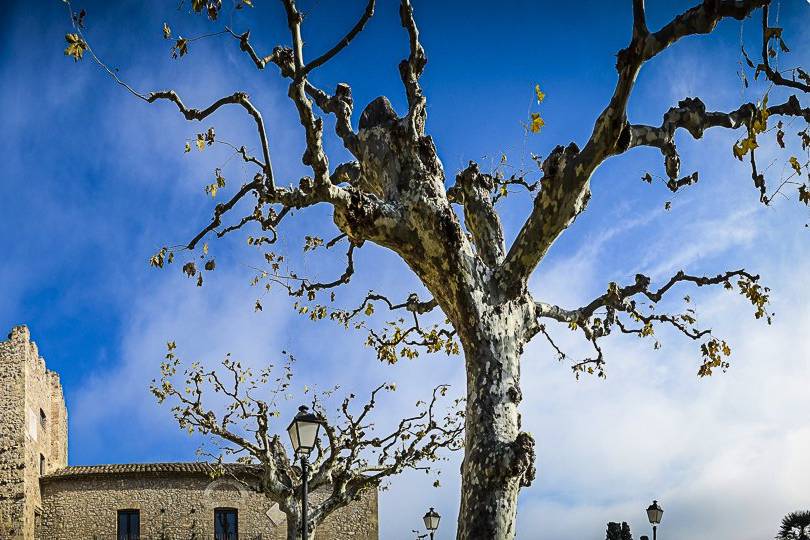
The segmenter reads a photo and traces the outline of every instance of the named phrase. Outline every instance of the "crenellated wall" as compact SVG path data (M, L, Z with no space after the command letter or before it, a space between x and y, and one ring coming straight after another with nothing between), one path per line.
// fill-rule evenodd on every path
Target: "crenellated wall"
M42 502L40 487L41 472L47 473L65 467L67 463L67 414L58 374L46 368L44 359L40 357L36 344L32 341L27 326L13 327L6 341L0 343L0 538L34 540L36 524L42 516Z

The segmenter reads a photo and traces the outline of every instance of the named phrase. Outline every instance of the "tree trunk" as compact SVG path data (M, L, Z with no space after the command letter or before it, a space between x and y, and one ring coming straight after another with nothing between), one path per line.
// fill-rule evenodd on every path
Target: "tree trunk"
M508 540L514 538L518 494L521 486L528 486L534 477L534 441L530 435L520 431L520 416L516 408L521 400L520 379L520 362L529 310L524 298L522 302L491 307L471 323L475 326L460 333L467 367L467 395L465 428L466 446L462 469L461 505L458 520L457 540Z
M291 516L287 515L287 540L301 540L302 536L301 521L300 516ZM308 540L315 540L316 526L310 519L308 538Z

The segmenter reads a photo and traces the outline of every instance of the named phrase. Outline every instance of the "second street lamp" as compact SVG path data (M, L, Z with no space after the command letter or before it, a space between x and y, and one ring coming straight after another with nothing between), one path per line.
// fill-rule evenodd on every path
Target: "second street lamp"
M438 528L440 519L440 515L431 507L427 513L423 516L423 520L426 528L430 533L430 539L433 540L434 536L434 531Z
M307 512L308 478L308 456L315 446L318 439L319 430L323 421L319 416L309 411L308 407L302 405L287 429L289 434L295 455L299 457L301 465L302 477L302 540L308 540L308 517Z
M653 540L657 540L657 526L661 521L663 513L663 509L658 505L657 500L654 500L652 504L646 510L649 521L653 528Z

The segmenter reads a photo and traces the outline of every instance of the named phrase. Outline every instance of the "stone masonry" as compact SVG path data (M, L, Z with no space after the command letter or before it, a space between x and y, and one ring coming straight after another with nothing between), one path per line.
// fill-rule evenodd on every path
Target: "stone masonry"
M240 540L280 540L286 537L285 517L276 504L253 489L256 470L249 466L225 465L225 475L215 475L210 465L198 462L75 466L67 467L67 412L58 375L47 368L25 326L12 328L8 341L0 342L0 540L116 540L118 510L138 510L141 540L214 540L214 513L217 508L236 509ZM316 530L315 540L378 540L377 491L372 491L350 505L335 512ZM316 500L324 495L316 492L310 496Z
M47 369L26 327L19 326L12 329L7 342L0 342L0 538L15 538L32 539L37 522L41 519L43 510L39 479L41 475L65 467L67 463L67 413L58 374Z
M53 540L73 540L77 539L112 540L116 539L116 516L119 509L139 510L141 539L210 540L214 538L214 511L218 508L237 509L239 538L247 540L284 540L286 536L286 519L276 504L250 488L250 480L237 471L212 480L207 464L199 463L159 464L83 467L70 467L43 479L45 513L38 538ZM366 494L361 501L334 513L316 530L315 540L377 540L377 494L375 490ZM316 500L320 494L316 493L311 496Z

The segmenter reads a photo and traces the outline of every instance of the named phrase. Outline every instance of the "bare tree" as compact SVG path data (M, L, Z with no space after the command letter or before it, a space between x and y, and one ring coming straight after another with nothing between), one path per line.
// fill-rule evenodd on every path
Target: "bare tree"
M268 267L256 279L283 286L296 299L296 308L315 319L330 318L347 325L366 326L358 320L376 304L405 315L394 325L370 331L369 342L384 361L418 354L418 350L453 352L457 339L463 351L467 376L465 447L457 538L513 538L518 491L535 478L533 437L520 429L520 359L524 346L538 334L549 340L561 359L568 357L552 340L551 324L560 323L579 333L595 348L593 356L571 363L575 374L588 373L604 376L604 360L599 341L613 332L649 336L660 326L669 326L698 342L703 359L698 372L703 377L728 366L729 345L698 324L691 306L681 313L664 313L654 309L666 295L682 285L735 287L754 305L756 317L767 319L768 289L759 284L759 275L740 269L704 276L680 271L658 285L641 273L626 284L606 283L605 293L579 307L559 306L534 298L526 282L553 245L591 200L591 175L604 161L639 147L657 147L663 155L667 188L676 193L698 181L698 173L683 175L675 138L680 129L698 140L707 128L742 129L743 136L732 149L737 158L750 161L752 179L764 205L793 185L801 202L810 203L810 188L801 178L808 166L794 157L789 159L793 173L770 191L754 156L759 142L774 132L773 119L787 117L810 120L810 110L799 101L810 88L810 77L802 68L780 69L774 64L780 51L788 52L779 29L769 25L769 0L702 0L654 32L647 27L644 0L627 2L634 15L629 45L617 53L617 85L585 142L557 146L546 158L537 158L539 180L534 183L527 172L507 177L500 171L486 172L475 162L448 179L431 136L426 133L427 100L419 81L428 61L410 0L399 1L400 20L409 41L409 54L398 66L408 106L401 116L384 96L367 104L355 125L351 87L342 82L330 93L311 80L318 68L333 60L362 32L375 11L375 0L368 0L355 25L328 51L304 54L303 16L295 0L279 0L289 27L289 41L266 54L258 51L249 33L226 26L214 34L233 41L260 73L272 66L289 82L288 95L296 109L307 145L301 161L312 171L294 186L277 180L271 160L272 150L264 118L245 92L219 97L201 108L191 107L173 90L140 93L99 60L82 34L83 13L73 14L75 31L67 36L67 53L77 59L87 53L134 96L148 103L166 102L188 120L201 121L228 107L254 119L260 156L252 156L245 145L232 145L237 156L255 169L255 177L214 209L213 218L182 250L199 250L202 240L252 226L263 232L250 243L266 247L275 243L282 220L293 211L323 204L332 208L336 236L326 247L346 242L347 269L332 282L319 282L281 271L280 254L267 252ZM722 19L744 20L759 9L762 16L761 60L756 65L742 49L747 65L769 86L760 103L742 103L735 111L710 111L700 98L685 98L666 112L659 126L637 124L628 120L627 105L642 66L685 37L711 33ZM397 253L433 296L422 300L415 294L400 302L372 291L357 308L333 310L321 295L350 281L354 273L354 252L369 241ZM523 186L533 195L534 204L521 229L509 245L495 205L510 188ZM335 135L353 158L335 166L324 151L324 117L334 117ZM192 0L189 10L219 21L222 8L220 0ZM173 37L169 26L163 28L177 58L188 54L190 39ZM419 317L441 309L448 326L424 327ZM201 284L203 272L215 267L210 259L202 270L190 259L182 269ZM157 267L173 260L176 249L163 248L151 261ZM190 142L202 148L217 141L212 128ZM779 104L768 103L769 92L776 87L793 94ZM526 129L537 132L544 122L535 112ZM312 235L305 249L319 249L325 241ZM776 126L776 142L783 147L785 135L781 121ZM226 184L218 172L210 190L214 193ZM807 128L799 133L804 151L810 144ZM236 1L232 9L244 9L250 1ZM250 211L238 213L244 201L250 202Z
M292 540L302 538L302 471L286 453L282 433L287 424L279 426L280 402L291 397L292 359L284 365L280 375L271 381L273 365L256 371L227 356L222 362L222 370L207 369L197 361L184 367L177 355L174 342L170 342L159 380L152 380L151 391L160 403L168 400L172 405L172 413L181 428L217 439L216 451L200 449L200 453L221 463L234 458L246 466L234 479L245 482L246 487L256 489L278 504L287 521L287 539ZM361 406L355 405L355 394L350 394L342 401L333 418L327 421L323 399L331 397L336 388L318 394L307 388L313 410L324 419L321 436L316 443L308 477L309 489L326 491L326 497L321 500L310 500L307 522L311 538L319 525L333 512L360 498L366 492L379 487L392 477L407 469L417 469L431 472L431 463L444 458L441 452L459 450L463 445L463 418L462 399L455 399L444 415L437 410L439 401L447 394L448 385L437 386L427 401L417 401L415 413L393 423L395 427L379 435L371 416L381 392L395 390L395 384L385 382L371 391L368 401ZM226 474L227 468L220 467L217 474Z

